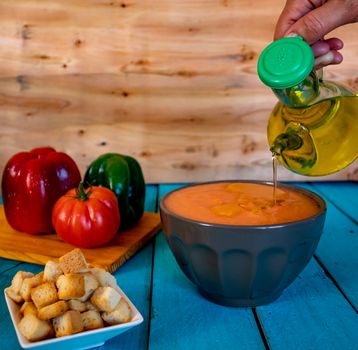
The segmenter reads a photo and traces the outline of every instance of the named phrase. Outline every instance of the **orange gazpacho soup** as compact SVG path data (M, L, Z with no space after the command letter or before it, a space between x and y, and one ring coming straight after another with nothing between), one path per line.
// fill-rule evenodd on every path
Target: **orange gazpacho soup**
M246 182L217 182L187 187L173 192L165 199L165 204L168 209L177 215L202 222L232 225L268 225L284 223L302 220L313 216L319 212L319 205L313 199L302 193L294 191L284 187L278 187L276 190L276 201L274 201L273 194L273 186L269 185Z

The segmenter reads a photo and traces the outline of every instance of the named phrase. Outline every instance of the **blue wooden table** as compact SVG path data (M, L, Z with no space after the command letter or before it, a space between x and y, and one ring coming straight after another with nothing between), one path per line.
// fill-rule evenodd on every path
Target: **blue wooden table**
M107 342L102 349L149 349L153 350L182 349L223 349L227 350L236 349L324 349L345 350L358 348L358 183L347 182L343 183L304 183L300 185L319 193L325 198L328 206L328 215L323 235L314 257L293 284L287 288L279 299L270 305L253 308L233 308L216 305L202 298L198 293L195 286L186 278L177 265L169 249L162 233L115 273L119 284L143 315L145 321L140 325ZM15 350L20 348L6 307L4 297L0 296L0 350ZM19 270L38 272L44 267L0 258L0 283L1 289L9 285L14 274ZM164 194L181 185L150 185L147 192L146 211L158 211L158 201Z

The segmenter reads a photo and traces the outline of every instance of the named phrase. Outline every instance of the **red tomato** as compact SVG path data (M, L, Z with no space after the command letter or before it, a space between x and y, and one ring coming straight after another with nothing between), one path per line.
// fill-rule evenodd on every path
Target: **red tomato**
M120 224L120 217L117 200L115 194L110 190L104 187L98 187L94 186L87 189L83 189L83 183L77 189L73 189L58 199L54 206L52 213L52 222L56 232L62 240L75 246L83 248L89 248L104 245L113 239L117 232Z

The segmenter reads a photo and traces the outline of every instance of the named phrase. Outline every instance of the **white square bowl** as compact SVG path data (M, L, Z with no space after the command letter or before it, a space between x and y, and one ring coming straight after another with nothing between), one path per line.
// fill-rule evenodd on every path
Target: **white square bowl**
M118 291L127 302L131 309L131 319L129 322L112 326L108 326L103 328L88 331L84 331L76 334L57 338L52 338L44 340L33 342L28 341L20 332L18 326L20 319L19 305L9 298L4 291L6 303L21 347L25 349L41 350L52 349L61 349L72 350L87 349L103 345L107 340L120 334L141 323L144 320L142 316L133 304L118 286Z

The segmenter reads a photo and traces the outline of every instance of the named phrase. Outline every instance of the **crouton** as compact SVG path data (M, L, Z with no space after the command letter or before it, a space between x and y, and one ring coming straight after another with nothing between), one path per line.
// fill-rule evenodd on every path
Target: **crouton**
M72 300L68 300L67 304L68 304L69 309L74 310L81 312L83 312L87 310L87 307L85 303L75 299L70 299Z
M103 312L102 315L103 320L107 323L111 325L113 325L123 323L130 321L131 317L131 310L127 302L122 298L121 298L118 304L114 310L110 312Z
M99 287L94 293L90 300L91 300L92 304L96 307L101 311L111 312L111 311L115 309L121 298L121 295L113 288L108 286L106 287Z
M53 319L53 324L56 335L56 337L59 337L74 334L82 331L83 330L83 326L82 319L80 312L74 310L70 310L68 311L67 311L63 314Z
M27 278L34 276L34 274L30 272L20 271L18 271L13 278L11 284L11 286L14 292L18 294L20 293L21 287L24 279Z
M83 273L84 281L84 285L85 291L84 295L80 298L77 299L84 302L86 301L90 298L93 293L99 286L99 284L96 278L90 273Z
M30 313L36 315L37 315L37 309L33 302L24 302L21 307L20 309L20 313L24 316L25 316Z
M24 279L22 283L20 291L20 295L22 296L25 301L31 301L31 289L39 285L43 282L43 272L40 272L40 273L31 277L25 278Z
M101 328L104 326L103 321L100 314L96 311L90 310L85 312L84 312L81 314L83 326L84 326L84 330L89 330L94 329Z
M110 286L114 288L117 286L116 278L111 274L103 269L97 268L91 268L90 271L96 278L98 281L100 286L102 287L106 286Z
M19 329L22 335L30 341L36 341L41 340L47 337L51 334L52 330L51 324L47 321L38 319L34 314L29 313L21 319L19 325Z
M87 270L88 266L85 258L81 250L77 248L76 248L59 258L59 264L61 269L65 274L72 273L80 272L84 270Z
M71 274L60 275L56 282L56 285L58 289L58 294L59 298L65 300L81 298L85 294L85 290L84 277L82 274L77 274L69 273Z
M39 319L44 320L49 320L58 316L62 314L68 310L68 306L66 301L61 300L46 306L38 310L38 314L37 315Z
M59 264L55 262L50 260L45 264L44 273L44 278L43 276L44 281L53 281L55 282L59 276L63 274L63 272L61 269Z
M57 289L56 288L53 282L45 282L31 289L31 296L32 300L37 308L39 309L50 304L51 304L55 303L58 299Z
M8 297L14 301L14 302L19 303L23 302L24 300L21 295L15 292L12 287L9 287L5 289L5 292Z

